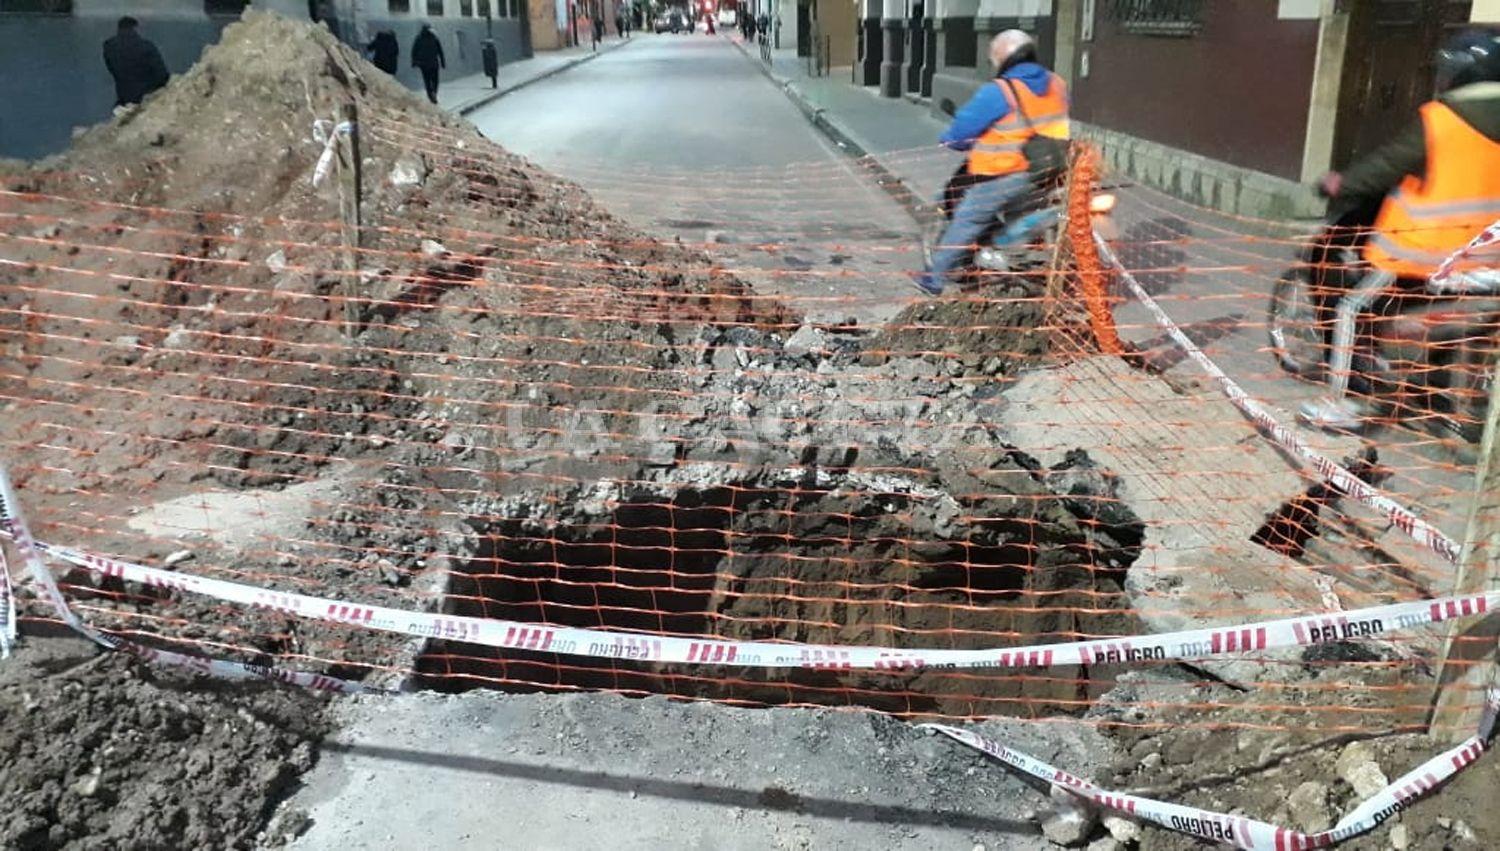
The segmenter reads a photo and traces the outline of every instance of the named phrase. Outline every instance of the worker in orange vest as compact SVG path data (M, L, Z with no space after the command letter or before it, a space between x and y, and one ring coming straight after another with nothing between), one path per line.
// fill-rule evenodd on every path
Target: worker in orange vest
M993 37L988 53L997 73L993 84L983 85L955 115L952 124L939 138L944 146L968 152L967 167L961 181L967 186L932 256L930 269L915 276L916 287L929 295L940 295L950 274L973 251L976 241L993 226L1006 205L1031 188L1030 164L1022 149L1034 135L1066 140L1069 136L1067 83L1039 63L1036 44L1032 37L1021 30L1007 30Z
M1490 225L1500 220L1500 31L1475 30L1460 34L1439 52L1438 63L1438 97L1420 107L1420 119L1341 174L1333 172L1323 178L1320 189L1348 210L1380 207L1364 251L1371 270L1338 302L1329 366L1330 396L1302 406L1301 419L1326 429L1358 429L1369 412L1368 406L1346 396L1353 357L1356 321L1372 304L1394 286L1423 287L1447 257L1459 251ZM1500 264L1500 253L1492 249L1477 253L1456 267L1459 271Z

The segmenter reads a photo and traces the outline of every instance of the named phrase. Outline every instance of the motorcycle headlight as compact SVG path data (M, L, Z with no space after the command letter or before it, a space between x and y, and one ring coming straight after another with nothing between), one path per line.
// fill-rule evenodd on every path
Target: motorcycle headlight
M1117 199L1114 194L1107 193L1095 194L1090 202L1090 213L1095 214L1107 214L1112 212L1116 205Z

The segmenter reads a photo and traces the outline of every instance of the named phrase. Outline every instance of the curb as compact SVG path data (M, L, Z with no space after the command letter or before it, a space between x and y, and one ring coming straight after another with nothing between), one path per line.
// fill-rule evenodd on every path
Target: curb
M815 106L792 81L779 77L767 64L751 53L748 48L739 42L724 36L744 57L754 65L796 105L812 126L833 142L871 176L878 186L897 203L920 225L927 225L932 218L933 206L923 201L922 196L897 175L887 168L846 130L830 117L824 108Z
M504 88L497 89L452 110L456 115L465 116L501 98L533 84L552 77L632 43L631 39L621 39L612 45L564 63L535 76L512 84Z

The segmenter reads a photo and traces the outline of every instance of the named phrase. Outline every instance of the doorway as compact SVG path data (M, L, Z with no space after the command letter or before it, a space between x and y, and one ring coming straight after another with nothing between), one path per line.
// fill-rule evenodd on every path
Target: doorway
M1435 78L1434 57L1439 46L1453 31L1465 27L1470 18L1472 0L1363 0L1351 4L1347 53L1341 85L1334 148L1334 168L1343 168L1389 139L1392 133L1415 118L1417 107L1432 98Z

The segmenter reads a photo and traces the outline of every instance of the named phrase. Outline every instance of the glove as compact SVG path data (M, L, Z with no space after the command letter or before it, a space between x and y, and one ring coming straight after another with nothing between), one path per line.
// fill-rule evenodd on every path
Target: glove
M1330 171L1324 175L1319 179L1317 188L1320 195L1327 198L1338 198L1342 187L1342 175L1335 171Z

